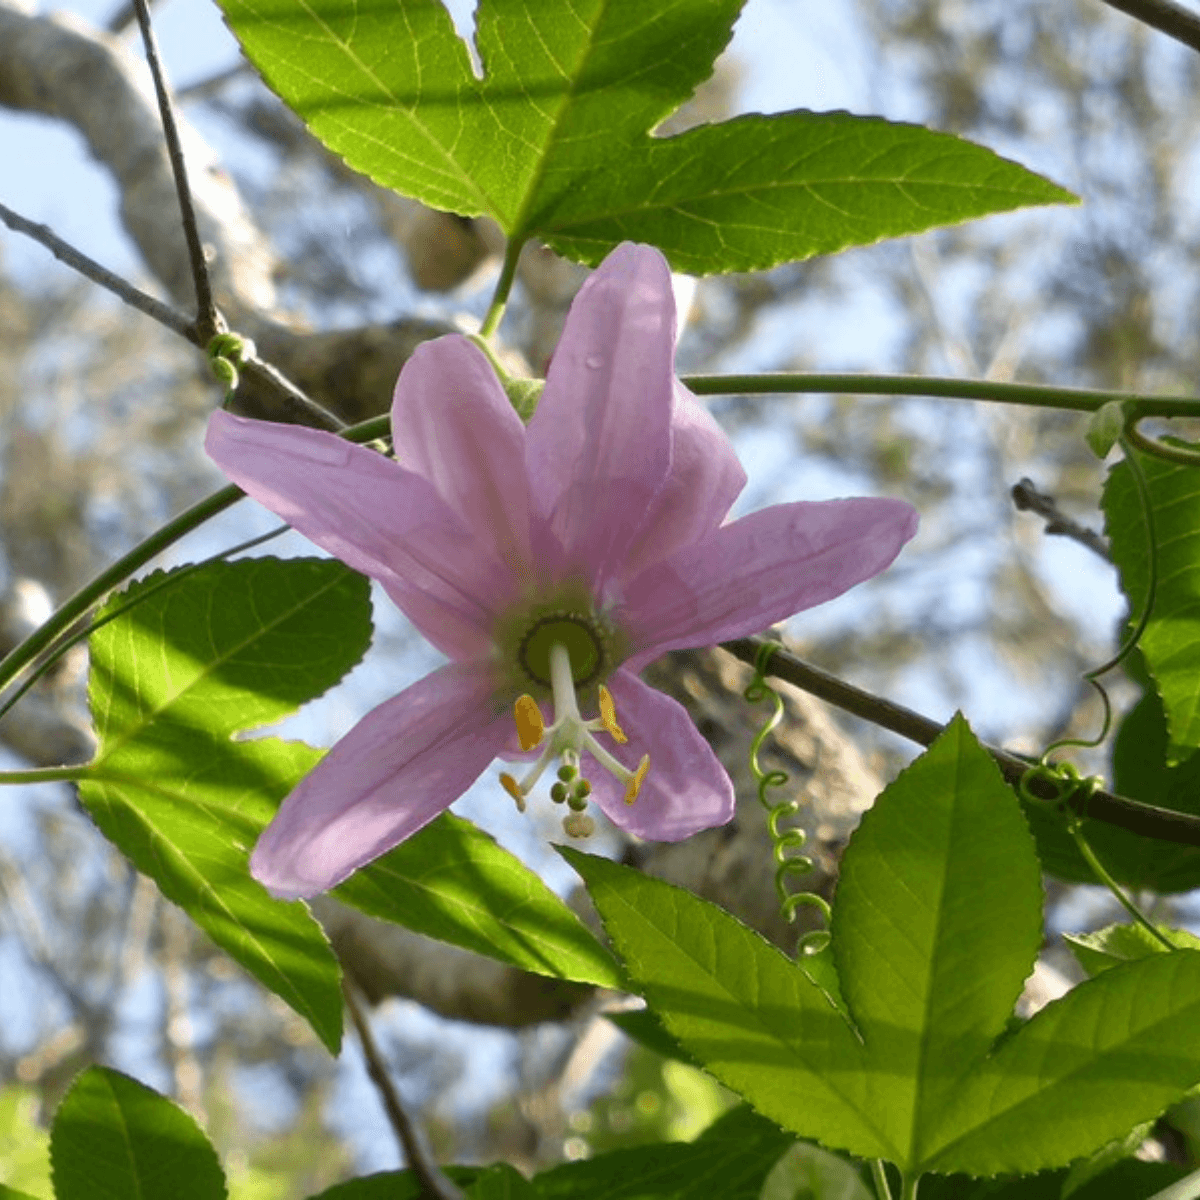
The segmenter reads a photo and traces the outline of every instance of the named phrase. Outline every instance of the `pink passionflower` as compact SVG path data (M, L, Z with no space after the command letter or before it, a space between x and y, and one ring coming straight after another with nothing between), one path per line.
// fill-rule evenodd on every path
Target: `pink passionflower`
M643 838L672 841L729 821L734 809L733 785L681 705L640 681L638 670L665 651L745 636L833 597L884 569L916 530L915 510L894 499L783 503L723 525L747 477L715 421L674 377L675 311L668 265L656 249L624 243L590 276L572 306L537 408L524 426L486 355L467 337L452 335L419 345L399 376L393 404L394 459L320 431L214 413L208 429L207 452L235 483L325 550L377 581L419 630L452 661L364 716L291 793L253 851L251 872L278 897L307 897L329 888L421 828L462 794L495 758L542 750L520 781L506 773L500 779L520 807L549 764L560 763L550 795L567 806L566 832L586 836L589 798L620 827Z

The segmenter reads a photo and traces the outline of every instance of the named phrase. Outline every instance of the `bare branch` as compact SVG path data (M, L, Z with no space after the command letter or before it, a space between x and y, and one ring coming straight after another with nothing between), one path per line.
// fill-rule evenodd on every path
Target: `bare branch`
M203 247L201 242L186 164L172 101L163 69L151 20L147 0L133 0L148 64L153 80L185 236L197 307L196 324L202 341L206 343L217 333L224 332L227 326L216 308Z
M1177 40L1195 51L1200 52L1200 17L1170 0L1102 0L1108 5Z
M46 247L53 255L67 266L113 293L125 303L149 316L185 339L199 345L191 320L183 314L137 288L84 254L56 235L48 226L29 221L0 202L0 219L10 228L31 238Z
M369 1076L379 1092L386 1112L409 1166L417 1176L427 1197L431 1200L465 1200L464 1194L440 1169L425 1145L419 1129L406 1113L373 1037L368 1017L359 1004L352 985L346 982L343 990L348 1010L359 1037Z
M1030 478L1023 478L1010 489L1014 505L1020 511L1031 511L1043 518L1046 522L1045 532L1050 535L1064 536L1076 541L1106 561L1112 562L1105 540L1094 531L1078 523L1060 511L1053 497L1041 492Z

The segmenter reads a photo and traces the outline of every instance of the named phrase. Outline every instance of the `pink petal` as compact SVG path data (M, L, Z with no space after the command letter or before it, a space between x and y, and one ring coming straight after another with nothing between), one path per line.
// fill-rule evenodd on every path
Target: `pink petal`
M707 741L698 732L686 710L673 699L648 686L626 669L619 669L608 681L619 721L629 739L627 744L611 747L617 758L633 768L647 752L651 764L634 804L625 804L623 785L585 753L582 772L592 784L595 802L616 825L639 837L659 841L679 841L699 831L728 823L734 813L735 799L732 783ZM611 739L601 732L606 745Z
M527 459L530 485L567 557L561 568L583 574L598 588L618 569L621 559L637 535L669 469L675 317L669 269L661 254L650 247L623 244L611 253L585 283L572 306L550 366L545 390L527 430ZM536 551L543 560L549 551L540 545Z
M482 546L472 530L445 505L427 481L377 453L322 431L237 417L218 410L210 419L206 443L208 454L236 484L323 549L378 581L427 639L452 658L476 657L487 651L496 614L516 588L514 572L495 561L486 542Z
M400 465L428 480L451 511L459 515L501 563L529 563L529 491L525 471L525 429L484 353L465 337L453 335L420 344L404 366L396 386L392 414L395 458Z
M686 545L707 535L719 526L746 483L746 475L727 437L712 416L682 384L675 380L671 432L671 468L664 485L654 501L644 527L626 555L621 570L623 579L632 579L645 568Z
M642 573L627 587L625 607L619 618L636 650L625 666L634 671L669 649L707 645L757 632L793 614L829 600L885 569L916 531L918 517L914 509L903 501L861 498L818 502L799 502L769 507L725 526Z
M287 899L308 897L333 887L359 867L381 855L427 824L465 791L493 759L512 725L511 713L497 713L486 670L472 663L453 663L439 669L373 710L343 737L287 797L276 817L260 837L251 859L251 873L275 895Z

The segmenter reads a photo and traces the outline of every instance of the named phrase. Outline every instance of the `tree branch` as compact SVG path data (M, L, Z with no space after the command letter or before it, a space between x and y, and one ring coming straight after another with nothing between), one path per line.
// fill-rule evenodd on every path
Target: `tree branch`
M1169 36L1200 53L1200 17L1170 0L1102 0L1108 5Z
M185 237L196 300L196 325L201 339L205 344L218 333L224 332L227 327L215 304L204 250L201 242L187 169L172 101L162 66L147 0L134 0L134 7L143 42L147 62L152 76Z
M1076 541L1107 562L1112 562L1105 539L1094 531L1078 523L1060 511L1053 497L1041 492L1030 478L1023 478L1010 489L1014 505L1020 511L1032 511L1046 521L1045 532L1050 535L1064 536Z
M849 684L801 660L784 649L774 651L765 673L790 683L853 714L924 746L930 746L946 727L922 715ZM1200 845L1200 817L1143 803L1099 789L1087 796L1076 790L1063 801L1081 816L1112 824L1140 835L1177 844ZM1000 749L986 746L1008 782L1016 786L1035 763ZM765 638L745 638L721 644L723 649L752 666ZM1059 799L1058 794L1047 784L1034 778L1028 790L1049 802Z
M407 1163L419 1180L426 1196L433 1200L465 1200L465 1195L440 1169L425 1145L419 1130L406 1113L373 1037L368 1017L359 1004L352 985L347 982L342 986L347 1008L359 1038L369 1076L379 1093L389 1120L400 1144Z

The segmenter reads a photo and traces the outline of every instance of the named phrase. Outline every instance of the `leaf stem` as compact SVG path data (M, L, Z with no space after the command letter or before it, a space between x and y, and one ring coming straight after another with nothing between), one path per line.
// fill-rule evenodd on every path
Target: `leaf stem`
M515 277L516 269L524 242L524 238L510 240L507 246L501 272L496 285L491 302L480 329L480 336L489 339L493 337L501 322Z
M93 763L70 766L38 768L21 771L0 771L0 785L33 784L48 782L77 781L87 778Z
M1068 819L1068 830L1081 854L1102 885L1107 888L1135 922L1143 928L1170 952L1178 948L1148 919L1127 895L1104 866L1083 835L1079 827L1079 819L1073 816Z
M929 376L788 372L754 375L692 375L682 377L682 382L697 395L822 393L909 396L982 401L1092 413L1113 400L1136 407L1138 417L1200 417L1200 397L1169 396Z
M876 1158L871 1160L870 1165L871 1172L878 1200L893 1200L892 1192L887 1178L884 1160Z

